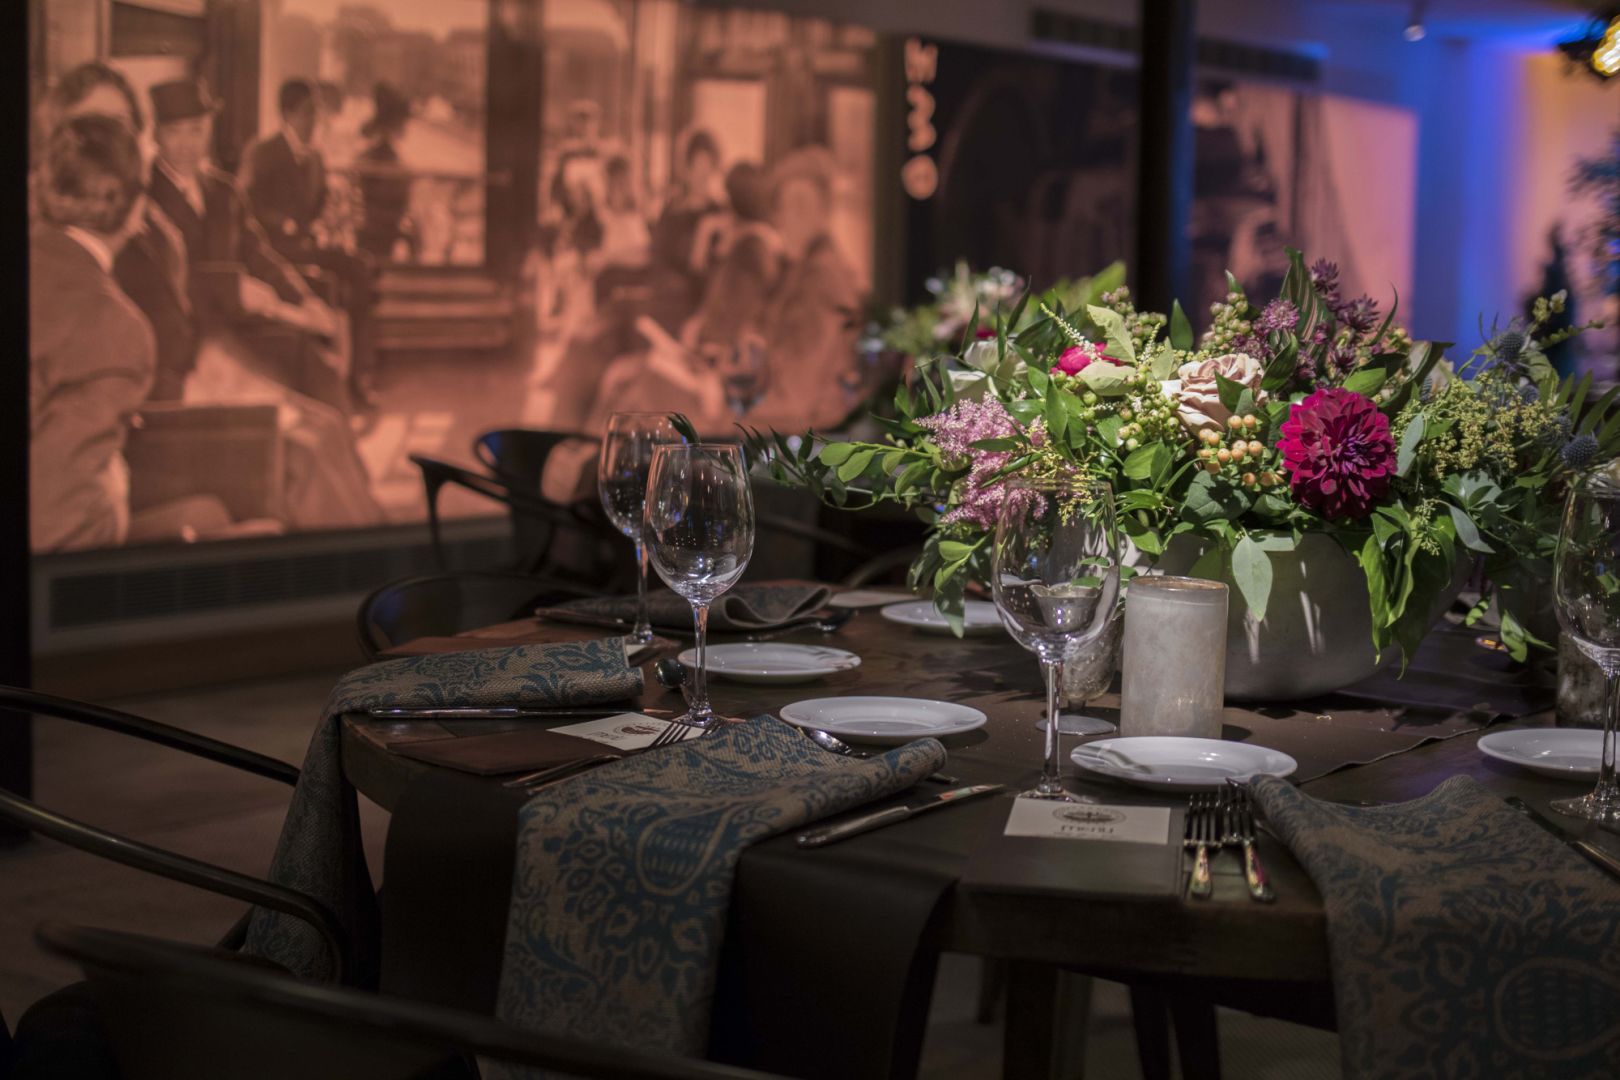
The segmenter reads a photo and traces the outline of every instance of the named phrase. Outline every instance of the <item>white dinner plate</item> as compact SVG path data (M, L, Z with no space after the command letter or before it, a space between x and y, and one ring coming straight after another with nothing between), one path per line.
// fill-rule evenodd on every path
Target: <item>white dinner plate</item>
M780 708L782 720L800 727L821 729L849 741L888 743L903 743L925 737L939 738L975 730L986 723L986 715L977 709L949 702L899 697L851 696L812 699L793 703Z
M1261 746L1223 740L1168 736L1142 736L1096 740L1076 747L1070 758L1084 770L1151 790L1179 792L1218 789L1230 778L1244 779L1264 775L1285 777L1297 770L1297 762L1290 755Z
M913 601L885 606L880 613L885 619L926 632L941 634L952 634L951 626L936 609L931 601ZM964 610L964 635L987 634L1005 630L994 603L985 601L967 601Z
M906 602L910 600L909 594L890 590L871 590L855 589L836 594L828 600L828 606L835 608L852 608L859 609L882 606L899 602Z
M848 651L822 646L771 642L713 644L706 648L706 661L709 674L740 683L783 684L807 682L823 676L857 668L862 663L859 656ZM696 649L687 649L678 654L678 661L690 669L696 665Z
M1595 779L1599 773L1602 751L1602 730L1545 728L1506 730L1489 733L1480 737L1477 744L1480 751L1493 758L1529 769L1540 774L1563 779Z

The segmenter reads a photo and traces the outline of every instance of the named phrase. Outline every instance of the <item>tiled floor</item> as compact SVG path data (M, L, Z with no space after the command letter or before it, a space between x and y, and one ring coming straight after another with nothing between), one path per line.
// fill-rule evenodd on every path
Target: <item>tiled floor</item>
M106 825L136 838L249 873L264 874L285 809L287 790L280 785L77 725L41 721L36 728L37 799L72 818ZM158 880L42 841L0 852L0 1012L14 1022L31 1001L74 978L72 971L34 946L31 931L43 919L123 928L175 940L207 943L221 936L242 910L238 903ZM300 762L312 727L336 672L158 696L114 703L139 713L293 762ZM941 967L921 1074L931 1080L977 1080L999 1076L1002 1027L973 1021L981 964L970 957L947 957ZM1338 1076L1338 1041L1333 1035L1223 1010L1220 1028L1224 1075L1241 1080L1325 1080ZM1096 982L1084 1045L1084 1076L1093 1080L1123 1080L1140 1076L1124 988ZM368 861L379 878L387 814L361 799Z

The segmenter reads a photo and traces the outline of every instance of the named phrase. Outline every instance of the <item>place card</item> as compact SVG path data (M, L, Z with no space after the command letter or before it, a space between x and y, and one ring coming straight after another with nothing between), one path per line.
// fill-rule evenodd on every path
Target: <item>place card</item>
M1108 841L1144 844L1165 844L1169 842L1171 809L1167 807L1110 805L1066 802L1020 797L1015 800L1004 830L1006 836Z
M587 739L625 751L646 748L672 723L642 714L628 712L608 717L550 729L555 733ZM686 733L680 741L700 736L705 730L701 728L686 727Z

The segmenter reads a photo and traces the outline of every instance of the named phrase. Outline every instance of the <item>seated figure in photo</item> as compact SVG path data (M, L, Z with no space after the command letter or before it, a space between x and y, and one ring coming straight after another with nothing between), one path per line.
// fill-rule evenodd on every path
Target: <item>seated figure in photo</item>
M30 526L33 551L48 552L123 544L129 528L129 473L122 455L131 416L146 398L157 366L151 324L112 278L115 258L142 223L143 162L134 135L126 125L108 116L86 115L64 121L47 138L37 189L40 218L30 231Z
M155 337L157 368L149 398L155 401L178 401L186 378L195 364L197 334L188 286L187 255L184 240L176 226L156 204L149 199L142 202L142 217L115 258L114 275L122 289L147 318ZM125 76L105 63L93 60L70 70L53 85L45 100L42 119L48 132L67 119L90 114L108 116L124 124L138 140L145 129L144 111Z
M254 142L244 153L241 188L270 245L316 287L328 288L348 317L350 336L350 388L358 402L370 403L373 363L369 315L374 299L372 266L365 257L335 247L318 244L312 230L322 213L329 193L326 166L321 150L314 144L320 106L313 82L294 78L283 83L278 94L281 127Z

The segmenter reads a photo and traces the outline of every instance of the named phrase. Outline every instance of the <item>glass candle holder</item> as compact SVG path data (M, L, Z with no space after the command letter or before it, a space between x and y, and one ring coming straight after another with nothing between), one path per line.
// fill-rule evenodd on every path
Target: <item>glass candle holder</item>
M1223 583L1185 577L1145 576L1132 579L1126 591L1123 645L1120 735L1125 736L1165 735L1220 738L1222 721L1228 612L1228 588Z

